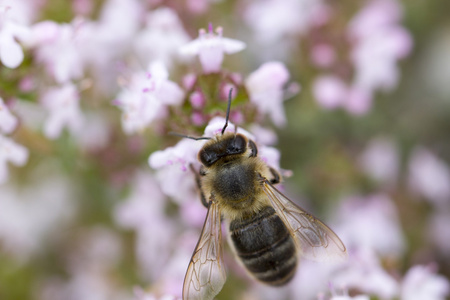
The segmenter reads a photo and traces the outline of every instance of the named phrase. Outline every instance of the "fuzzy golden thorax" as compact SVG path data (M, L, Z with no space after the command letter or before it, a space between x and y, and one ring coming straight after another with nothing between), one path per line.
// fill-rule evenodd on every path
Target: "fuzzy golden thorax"
M222 211L225 217L232 220L238 218L245 218L256 213L269 204L267 199L261 186L261 178L269 178L272 176L269 168L261 159L256 156L257 150L254 143L241 134L227 133L223 135L218 135L213 139L206 143L199 153L199 159L203 165L201 183L202 190L204 195L208 201L212 200L218 202L222 208Z

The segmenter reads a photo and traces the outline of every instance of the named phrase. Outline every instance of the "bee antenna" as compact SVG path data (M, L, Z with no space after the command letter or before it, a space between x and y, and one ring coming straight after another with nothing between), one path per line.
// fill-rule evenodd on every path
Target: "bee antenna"
M182 134L175 132L170 132L167 134L177 136L179 137L186 138L194 140L209 140L212 138L208 137L195 137Z
M230 88L228 100L227 110L226 117L226 121L224 126L221 132L222 136L224 134L226 127L227 129L229 117L231 104L231 100L233 88Z

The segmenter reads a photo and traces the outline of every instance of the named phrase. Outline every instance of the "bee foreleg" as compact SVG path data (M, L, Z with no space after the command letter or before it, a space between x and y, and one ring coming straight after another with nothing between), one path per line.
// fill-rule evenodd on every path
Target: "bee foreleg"
M201 180L200 176L202 176L207 175L201 167L198 173L194 168L192 164L189 165L189 166L191 170L194 174L196 183L200 192L201 200L202 204L207 208L209 207L209 203L206 199L205 194L204 196L203 190L201 184Z
M270 183L273 184L277 184L281 182L281 176L279 172L273 168L271 167L269 167L269 169L273 177L274 178L269 179Z

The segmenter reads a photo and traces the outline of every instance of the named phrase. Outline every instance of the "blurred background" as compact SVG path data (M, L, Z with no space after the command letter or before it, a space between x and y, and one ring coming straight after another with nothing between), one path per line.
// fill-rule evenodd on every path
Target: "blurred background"
M201 146L168 134L169 130L201 137L212 118L225 115L227 91L234 87L231 121L254 134L264 159L286 175L282 188L295 202L327 223L345 242L350 256L346 263L329 265L302 261L291 284L280 289L267 288L251 279L236 262L228 246L224 246L228 280L217 299L340 299L448 299L450 268L450 42L449 1L412 0L330 1L308 0L193 0L179 1L149 0L2 0L0 8L0 299L66 300L139 299L173 299L181 297L182 282L207 211L201 204L189 163L199 166L195 154Z

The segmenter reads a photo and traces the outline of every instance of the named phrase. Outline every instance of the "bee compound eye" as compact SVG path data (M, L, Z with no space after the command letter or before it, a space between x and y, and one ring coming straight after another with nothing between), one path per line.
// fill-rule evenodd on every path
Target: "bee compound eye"
M230 142L228 145L227 150L228 154L239 154L245 152L247 143L245 138L244 137L240 135L236 135Z
M209 149L202 149L199 154L199 158L202 164L208 167L215 163L219 158L217 155L217 153Z

